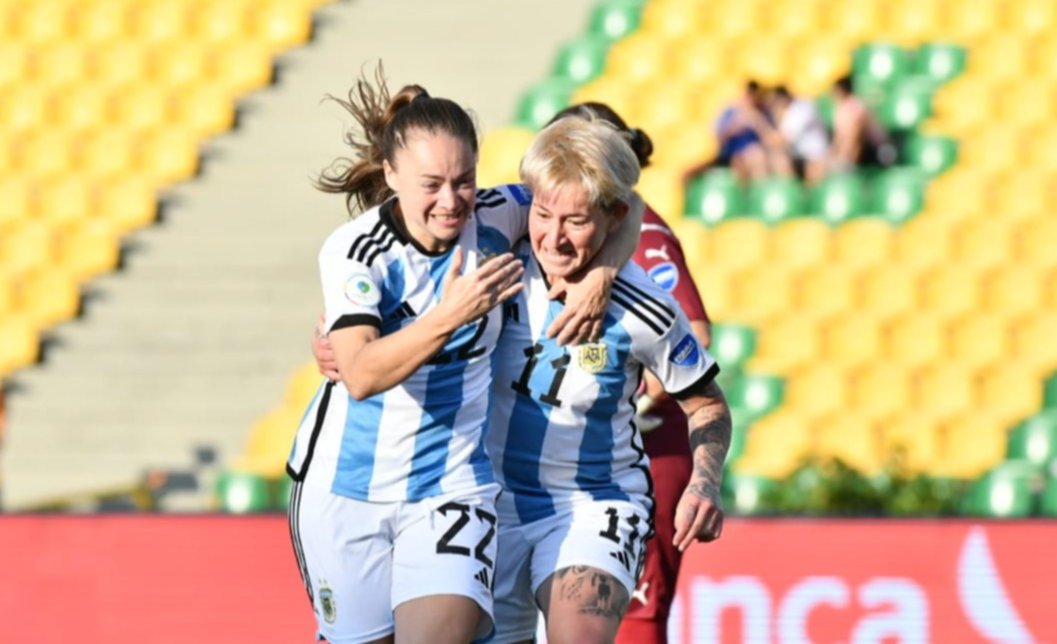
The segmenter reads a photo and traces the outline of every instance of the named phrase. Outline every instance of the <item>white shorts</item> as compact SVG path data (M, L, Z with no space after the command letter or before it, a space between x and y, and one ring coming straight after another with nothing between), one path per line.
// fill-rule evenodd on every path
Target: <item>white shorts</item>
M492 592L497 543L495 501L500 486L493 483L462 492L417 502L372 503L347 498L313 485L295 481L292 491L289 514L291 535L300 570L317 618L318 636L334 644L375 640L394 633L394 608L407 601L431 595L451 594L469 597L479 605L486 617L478 625L478 637L489 635L493 625Z
M647 499L628 501L584 501L557 515L522 525L513 520L512 498L505 494L500 500L499 557L496 570L495 597L496 636L493 642L501 643L532 640L536 632L538 609L535 596L539 588L548 577L557 571L570 566L588 566L602 570L612 575L623 584L630 596L634 589L644 561L646 539L651 534Z

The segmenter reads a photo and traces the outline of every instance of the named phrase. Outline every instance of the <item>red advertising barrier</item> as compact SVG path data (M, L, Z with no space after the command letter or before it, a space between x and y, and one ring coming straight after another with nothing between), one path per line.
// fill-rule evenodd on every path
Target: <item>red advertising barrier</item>
M1057 642L1057 522L1018 522L823 520L730 520L719 543L693 546L686 558L671 627L676 642ZM309 642L315 625L297 571L283 517L101 515L97 516L0 516L0 642L25 641L195 643L212 642Z

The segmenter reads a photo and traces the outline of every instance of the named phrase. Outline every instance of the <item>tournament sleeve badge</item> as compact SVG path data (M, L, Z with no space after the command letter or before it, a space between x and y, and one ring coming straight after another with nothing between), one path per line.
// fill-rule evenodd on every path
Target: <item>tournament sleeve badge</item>
M345 295L348 300L353 303L362 306L376 306L381 300L381 292L367 273L355 273L347 279L344 289Z
M598 373L605 368L607 360L607 345L603 342L581 344L578 349L578 364L581 369L588 373Z
M688 367L697 364L701 354L696 340L692 334L688 334L674 347L669 356L669 361L678 366Z

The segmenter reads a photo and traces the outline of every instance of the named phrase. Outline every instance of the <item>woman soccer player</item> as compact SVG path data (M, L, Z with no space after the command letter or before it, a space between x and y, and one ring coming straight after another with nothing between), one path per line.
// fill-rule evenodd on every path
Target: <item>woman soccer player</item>
M498 489L482 444L491 382L491 357L501 326L497 305L517 293L522 265L507 251L525 232L529 196L517 187L475 191L477 140L472 120L460 106L410 85L390 99L380 70L375 87L361 79L342 103L362 128L364 138L346 137L358 159L320 180L322 189L347 194L348 205L374 206L330 235L319 254L325 306L324 327L334 351L340 379L322 384L299 426L287 468L295 482L290 505L291 534L301 573L317 616L319 635L331 642L392 641L394 632L406 642L466 642L491 630L496 523L494 504ZM573 338L592 331L614 269L602 269L600 280L586 280L564 320L571 323ZM637 237L637 223L626 242L614 246L612 267L629 258Z
M504 326L497 351L494 396L486 444L504 493L498 502L499 542L495 595L498 642L532 641L538 608L544 612L549 642L613 642L633 591L652 526L652 483L635 416L634 397L644 368L654 373L688 418L693 470L674 516L676 546L682 551L695 539L717 539L723 523L720 484L731 428L729 411L714 378L719 368L695 338L692 327L673 299L633 263L623 268L616 279L598 342L562 347L546 336L546 327L563 306L546 298L554 284L578 276L628 211L642 202L632 189L639 176L639 161L617 129L595 118L566 117L551 124L536 137L522 162L521 174L534 196L529 221L529 238L513 248L524 264L523 289L504 306Z

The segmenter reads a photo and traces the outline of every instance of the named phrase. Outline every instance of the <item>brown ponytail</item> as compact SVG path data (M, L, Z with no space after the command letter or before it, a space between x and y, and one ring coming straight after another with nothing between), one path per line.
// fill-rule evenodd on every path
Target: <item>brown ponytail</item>
M352 148L354 159L340 157L318 176L315 186L323 192L346 194L346 205L350 215L357 210L365 210L381 203L394 194L385 181L383 160L395 167L395 149L405 147L407 134L415 128L432 134L445 133L470 145L475 157L478 150L476 130L472 120L464 109L448 99L430 97L427 91L419 85L406 85L394 96L390 96L382 65L378 64L372 84L366 77L361 77L349 91L346 99L327 96L350 113L359 129L346 132L343 140Z
M641 168L649 166L649 158L652 154L654 149L652 141L644 131L638 128L630 128L620 115L608 105L600 102L585 102L570 106L560 111L549 121L548 125L560 119L570 116L575 116L590 119L598 119L608 122L620 131L637 158Z

